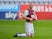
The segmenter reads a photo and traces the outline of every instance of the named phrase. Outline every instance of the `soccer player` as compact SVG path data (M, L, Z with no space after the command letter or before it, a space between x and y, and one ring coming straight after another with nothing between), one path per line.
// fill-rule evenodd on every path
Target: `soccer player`
M25 27L26 33L22 34L23 33L18 33L14 36L16 37L20 36L25 37L34 37L34 30L33 21L38 19L37 18L37 17L33 9L32 10L33 5L31 4L30 3L30 8L24 12L24 15L22 12L21 16L26 19Z

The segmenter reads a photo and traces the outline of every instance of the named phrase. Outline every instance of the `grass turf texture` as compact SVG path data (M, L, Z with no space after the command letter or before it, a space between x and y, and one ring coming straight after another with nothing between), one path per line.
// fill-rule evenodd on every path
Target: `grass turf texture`
M42 20L34 21L34 25L35 35L33 38L24 37L26 38L20 37L16 37L16 38L12 36L14 35L18 32L22 32L25 33L25 27L24 29L25 21L13 20L0 20L0 39L52 39L52 20Z

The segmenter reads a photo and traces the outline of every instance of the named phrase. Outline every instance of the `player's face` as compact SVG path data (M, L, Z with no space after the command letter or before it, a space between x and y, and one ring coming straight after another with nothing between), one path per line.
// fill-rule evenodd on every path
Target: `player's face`
M31 9L32 9L31 5L30 8Z
M30 8L31 10L33 6L31 5L33 4L30 4Z
M30 6L30 10L32 10L32 6Z

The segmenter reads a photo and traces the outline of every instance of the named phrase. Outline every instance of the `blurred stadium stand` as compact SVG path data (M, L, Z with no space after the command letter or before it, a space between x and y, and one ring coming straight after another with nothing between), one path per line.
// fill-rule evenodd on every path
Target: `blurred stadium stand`
M0 3L3 3L1 2L6 3L23 3L21 4L25 3L24 4L26 3L27 4L31 2L41 4L39 3L46 4L44 3L52 4L52 0L0 0Z
M15 1L26 2L31 2L29 1L36 2L52 2L52 0L0 0L1 1Z

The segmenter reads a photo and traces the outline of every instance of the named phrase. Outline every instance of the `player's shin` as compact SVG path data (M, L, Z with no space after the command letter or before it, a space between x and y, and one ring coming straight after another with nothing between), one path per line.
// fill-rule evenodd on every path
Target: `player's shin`
M17 34L17 36L24 37L28 36L25 34Z

